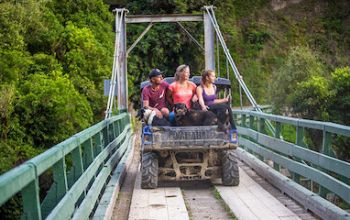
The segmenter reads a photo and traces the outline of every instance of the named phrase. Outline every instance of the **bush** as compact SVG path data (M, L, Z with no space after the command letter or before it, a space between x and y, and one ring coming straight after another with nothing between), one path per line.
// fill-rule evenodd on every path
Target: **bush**
M321 62L319 61L317 57L309 48L305 47L296 47L291 49L284 65L275 72L274 71L275 80L274 80L271 88L272 98L273 104L277 111L281 111L283 107L291 108L292 106L294 91L296 91L297 85L308 80L314 76L323 76L325 69Z
M18 102L16 103L15 112L18 116L21 122L21 125L28 136L28 139L32 139L34 147L49 147L63 140L73 134L89 126L92 120L92 111L85 97L77 92L71 82L67 77L60 74L49 76L38 74L33 74L23 84L20 89Z

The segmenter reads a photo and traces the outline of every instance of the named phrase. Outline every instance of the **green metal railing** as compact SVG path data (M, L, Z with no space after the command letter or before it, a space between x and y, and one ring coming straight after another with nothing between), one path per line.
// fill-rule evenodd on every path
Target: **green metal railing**
M234 110L233 113L238 124L239 144L242 148L255 155L261 160L272 160L274 164L274 168L279 171L281 166L292 172L292 178L295 182L300 183L301 177L313 184L317 185L319 195L325 198L327 192L334 193L344 200L347 204L350 204L350 187L349 183L350 173L350 163L335 158L335 154L332 148L332 138L339 136L350 137L350 127L332 123L292 118L251 111ZM306 147L305 140L305 129L318 130L321 135L318 137L322 142L322 147L321 152L317 152ZM282 128L285 125L295 127L295 142L293 143L280 139ZM268 120L274 124L276 133L272 134L265 128L265 121Z
M97 203L105 185L108 181L113 170L128 150L132 140L132 134L130 122L130 115L126 113L122 113L118 115L107 119L73 136L32 159L0 176L0 206L17 194L20 194L22 199L23 213L22 218L27 219L68 219L72 218L79 219L88 219ZM40 198L39 178L43 175L52 177L52 184L46 195L41 202Z

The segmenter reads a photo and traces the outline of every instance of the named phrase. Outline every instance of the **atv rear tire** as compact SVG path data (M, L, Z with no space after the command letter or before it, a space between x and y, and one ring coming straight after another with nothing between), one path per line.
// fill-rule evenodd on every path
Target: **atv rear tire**
M222 184L226 186L238 186L239 184L240 179L239 178L239 171L238 164L235 153L235 150L224 150L222 153Z
M142 155L142 160L141 171L142 175L141 186L142 189L153 189L157 188L158 184L158 159L156 154L151 152L149 152Z

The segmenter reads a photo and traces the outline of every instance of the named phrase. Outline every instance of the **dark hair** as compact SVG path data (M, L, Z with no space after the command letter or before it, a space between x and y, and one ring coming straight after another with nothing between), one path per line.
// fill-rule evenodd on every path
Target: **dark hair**
M150 73L149 74L149 79L151 79L153 77L157 76L162 75L163 71L162 73L159 69L152 69Z
M208 77L211 73L215 73L215 71L213 70L205 70L203 71L201 77L202 75L201 82L203 86L207 81L207 78L205 77Z

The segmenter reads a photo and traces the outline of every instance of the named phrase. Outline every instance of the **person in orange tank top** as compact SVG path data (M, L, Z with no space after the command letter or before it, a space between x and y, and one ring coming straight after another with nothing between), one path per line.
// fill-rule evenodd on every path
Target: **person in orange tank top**
M188 109L191 109L191 100L193 101L197 101L198 99L196 95L196 86L193 82L189 81L190 71L190 69L188 65L183 64L178 67L177 68L175 74L175 81L169 85L167 95L168 97L172 97L173 103L173 104L180 103L184 103Z

